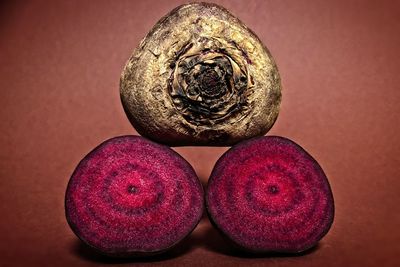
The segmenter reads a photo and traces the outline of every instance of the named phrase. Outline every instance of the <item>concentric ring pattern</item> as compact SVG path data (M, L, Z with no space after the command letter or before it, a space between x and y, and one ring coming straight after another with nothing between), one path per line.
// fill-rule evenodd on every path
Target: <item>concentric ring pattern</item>
M212 125L228 119L233 116L238 120L247 115L247 112L251 109L247 100L247 96L253 86L253 79L248 71L245 52L233 42L228 43L223 40L216 38L199 37L195 40L184 45L178 53L171 66L173 70L169 82L169 92L175 106L186 120L191 123L199 125Z
M83 241L105 253L112 254L126 254L140 252L156 252L169 248L182 239L194 229L201 217L203 208L203 192L202 187L192 168L188 163L175 152L167 147L151 142L140 137L126 136L111 139L103 143L86 156L80 163L71 177L66 194L66 213L69 224L73 230Z
M333 221L334 207L332 193L327 179L318 163L305 151L299 146L290 140L280 137L262 137L249 140L234 147L221 157L213 171L210 179L206 198L208 211L215 224L229 237L237 244L252 251L300 252L313 246L327 233Z

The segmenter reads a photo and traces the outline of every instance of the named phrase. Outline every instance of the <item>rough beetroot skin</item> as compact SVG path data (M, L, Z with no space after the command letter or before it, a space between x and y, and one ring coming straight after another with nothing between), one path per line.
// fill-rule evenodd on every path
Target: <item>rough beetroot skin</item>
M86 156L78 165L69 182L65 200L66 218L73 231L81 240L102 253L113 256L138 256L154 254L165 251L175 245L193 230L201 218L203 210L203 189L192 167L179 155L167 146L160 145L138 136L122 136L105 141Z
M334 202L329 183L323 171L319 165L305 150L295 143L285 138L274 136L256 138L240 143L229 150L220 158L214 168L210 177L206 194L206 200L207 210L214 225L238 246L250 252L274 252L295 253L304 251L316 245L319 240L329 231L334 217Z

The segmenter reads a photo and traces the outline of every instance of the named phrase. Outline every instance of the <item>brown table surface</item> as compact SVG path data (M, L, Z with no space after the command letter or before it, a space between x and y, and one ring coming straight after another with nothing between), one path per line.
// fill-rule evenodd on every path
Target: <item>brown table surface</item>
M148 264L178 266L230 266L234 265L267 266L400 266L400 72L400 6L398 1L247 1L217 1L230 10L255 31L272 52L280 71L284 90L281 111L277 122L269 134L286 136L298 142L318 160L327 174L335 196L336 216L332 229L316 248L303 255L295 257L272 255L256 258L233 252L205 218L185 242L166 255L146 260L113 260L99 256L82 245L69 228L64 217L64 194L69 177L80 159L100 142L114 136L135 133L124 114L119 97L119 76L126 61L137 44L159 18L182 1L28 1L2 2L0 12L0 106L1 110L0 155L0 266L76 266L114 264ZM183 147L177 149L195 168L201 180L205 185L215 161L227 148Z

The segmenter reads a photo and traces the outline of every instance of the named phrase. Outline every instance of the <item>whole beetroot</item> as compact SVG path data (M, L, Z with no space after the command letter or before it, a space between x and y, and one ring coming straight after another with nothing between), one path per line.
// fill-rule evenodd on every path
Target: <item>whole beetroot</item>
M207 146L228 146L252 137L264 135L274 124L278 116L281 99L281 84L278 69L269 51L253 31L226 9L216 4L195 2L179 6L160 19L138 46L128 61L121 75L120 90L121 100L128 118L137 131L142 135L155 141L172 146L196 145Z

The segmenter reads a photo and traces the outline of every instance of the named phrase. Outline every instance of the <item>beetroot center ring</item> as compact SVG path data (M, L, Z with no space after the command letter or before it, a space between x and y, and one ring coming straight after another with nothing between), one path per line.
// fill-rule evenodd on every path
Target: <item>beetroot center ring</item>
M300 252L312 247L328 232L333 220L334 211L333 196L327 178L318 163L302 148L290 140L280 137L261 137L240 143L229 150L219 159L210 177L206 198L209 215L214 224L228 237L239 246L253 252Z
M118 256L129 256L150 254L164 251L177 243L191 232L200 220L203 209L203 189L192 167L180 156L169 148L136 136L124 136L107 140L87 155L79 164L72 176L67 189L65 202L67 219L72 229L79 238L89 245L106 254Z

